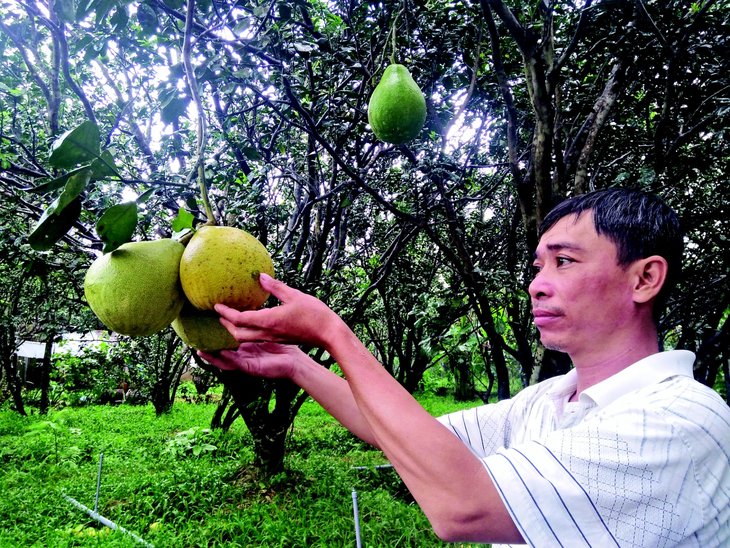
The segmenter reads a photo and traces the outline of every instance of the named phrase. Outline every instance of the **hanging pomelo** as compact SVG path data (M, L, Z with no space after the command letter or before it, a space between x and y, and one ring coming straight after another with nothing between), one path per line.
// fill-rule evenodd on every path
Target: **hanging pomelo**
M391 64L386 68L382 77L371 97L368 108L368 121L373 131L378 138L386 142L399 145L413 139L418 136L425 122L426 116L426 104L423 94L406 67L400 64Z
M199 310L187 301L178 317L172 323L172 327L185 344L195 349L211 353L226 349L235 349L240 345L220 322L220 315L215 312Z
M254 236L238 228L215 226L204 226L199 228L186 247L180 263L180 278L185 295L198 310L214 310L215 303L222 303L238 310L249 310L258 308L265 302L269 295L259 283L259 275L263 272L273 276L274 270L272 261L266 249Z
M178 316L185 300L179 277L179 264L185 247L180 243L167 238L155 241L123 243L119 248L96 259L88 269L84 283L85 296L92 310L103 324L111 330L124 335L135 336L151 335L169 325Z

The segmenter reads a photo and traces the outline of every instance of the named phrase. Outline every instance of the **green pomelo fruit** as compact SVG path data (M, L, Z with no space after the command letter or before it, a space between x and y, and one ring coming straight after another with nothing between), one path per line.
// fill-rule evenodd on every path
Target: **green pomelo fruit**
M179 278L179 263L185 247L180 243L167 238L155 241L125 243L114 251L97 258L88 269L84 283L85 296L94 313L107 328L120 334L132 336L146 336L159 331L169 325L178 315L185 301Z
M256 238L244 231L233 227L203 226L195 234L185 248L180 264L180 278L185 295L194 306L200 310L214 310L215 303L222 303L238 310L250 310L258 308L265 302L269 295L259 283L259 273L267 273L273 277L274 273L273 263L266 249Z
M197 310L191 303L187 302L178 316L172 323L172 327L185 344L197 350L208 352L215 352L226 349L235 349L240 345L220 322L220 315L214 312Z
M386 68L381 80L375 89L371 97L368 108L368 120L376 136L383 141L394 144L402 144L418 136L426 120L426 104L423 94L405 66L398 64L392 64Z

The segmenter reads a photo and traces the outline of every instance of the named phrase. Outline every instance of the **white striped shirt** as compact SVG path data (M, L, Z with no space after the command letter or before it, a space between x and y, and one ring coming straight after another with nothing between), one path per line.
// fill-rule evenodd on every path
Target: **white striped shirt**
M440 418L483 462L522 536L531 547L556 547L730 547L730 409L717 393L692 379L693 353L686 351L670 351L650 356L580 394L578 402L567 402L576 388L576 371L527 388L512 399L447 415Z

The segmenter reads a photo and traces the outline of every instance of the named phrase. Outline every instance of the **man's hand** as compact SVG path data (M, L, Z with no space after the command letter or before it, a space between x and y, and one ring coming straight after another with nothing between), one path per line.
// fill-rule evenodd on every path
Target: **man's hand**
M199 350L198 355L215 366L223 370L240 370L250 375L268 378L293 378L296 364L307 357L297 346L272 343L242 343L237 350L224 350L215 354L208 354Z
M336 328L344 322L323 303L316 298L289 287L282 282L262 273L259 278L262 287L281 301L282 305L272 308L241 312L221 304L216 304L215 309L222 316L221 322L236 340L243 342L276 342L294 344L301 344L317 347L326 347Z

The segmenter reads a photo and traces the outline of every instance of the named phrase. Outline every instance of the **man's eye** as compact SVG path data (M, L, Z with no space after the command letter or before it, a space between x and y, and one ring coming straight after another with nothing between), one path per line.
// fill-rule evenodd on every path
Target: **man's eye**
M556 261L559 267L560 266L573 262L572 261L572 260L568 258L564 257L557 257Z

